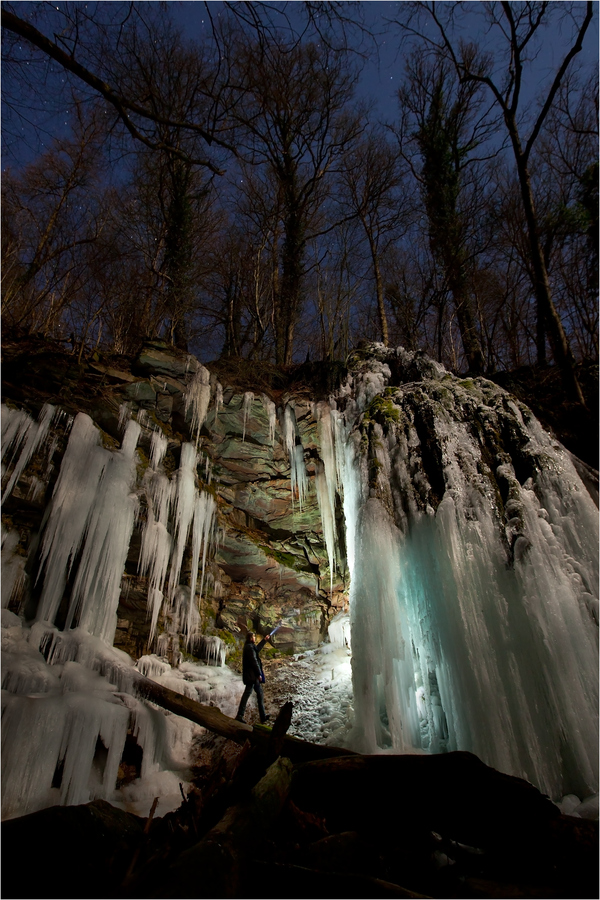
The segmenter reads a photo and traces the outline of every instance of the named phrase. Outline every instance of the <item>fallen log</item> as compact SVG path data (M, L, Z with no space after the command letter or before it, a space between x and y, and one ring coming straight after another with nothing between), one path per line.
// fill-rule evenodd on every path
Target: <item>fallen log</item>
M253 789L248 800L230 807L216 826L209 831L201 841L183 853L164 875L164 883L156 886L151 896L163 898L195 898L199 896L199 884L201 880L202 895L208 897L227 897L246 896L245 890L248 879L247 861L264 839L265 834L279 817L288 795L292 776L292 765L288 759L279 758Z
M133 683L133 690L138 697L145 699L175 714L183 717L242 746L249 740L252 745L266 748L271 740L271 729L265 726L252 726L227 716L216 707L205 706L136 672ZM306 762L319 759L354 755L352 751L346 749L314 744L286 734L276 741L280 754L289 758L295 763Z

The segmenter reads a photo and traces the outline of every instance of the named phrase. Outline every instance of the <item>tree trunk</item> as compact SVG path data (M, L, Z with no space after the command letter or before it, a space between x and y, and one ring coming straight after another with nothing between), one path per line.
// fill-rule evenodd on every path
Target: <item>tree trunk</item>
M449 286L452 293L464 351L470 373L477 375L483 374L484 368L484 359L476 327L471 301L463 278L450 275L449 280Z
M301 212L295 208L286 216L285 227L285 234L282 252L282 267L279 310L280 316L280 327L277 339L277 364L291 365L293 360L294 334L300 307L302 272L302 263L304 251L304 244Z
M292 779L292 765L288 759L280 758L271 767L251 792L247 800L229 808L217 825L208 832L202 840L181 854L166 875L165 884L161 885L160 896L166 898L196 897L200 894L209 897L234 897L247 896L249 873L252 859L268 833L280 815L289 793Z
M538 228L532 188L526 159L520 145L516 124L509 115L506 120L510 135L517 165L517 170L525 214L534 275L534 290L537 302L538 318L545 321L555 360L562 373L568 391L575 402L586 408L586 402L575 369L575 363L562 322L552 298L546 265Z
M383 344L387 347L389 343L389 334L388 325L384 302L383 287L378 255L376 246L372 236L367 229L366 224L363 219L363 224L367 233L372 259L376 290L376 295L378 314Z
M226 308L227 312L225 341L222 353L223 357L233 357L241 355L241 342L240 338L241 328L241 308L239 292L240 280L237 273L231 275L228 282L226 292Z
M544 309L538 298L536 305L536 351L537 363L540 367L546 365L547 360L546 349L546 333Z

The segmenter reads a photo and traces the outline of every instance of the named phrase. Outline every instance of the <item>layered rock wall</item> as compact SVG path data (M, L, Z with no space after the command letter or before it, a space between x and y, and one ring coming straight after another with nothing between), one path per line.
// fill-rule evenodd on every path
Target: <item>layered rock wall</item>
M333 574L330 568L314 481L320 461L320 440L312 402L289 391L239 391L202 367L194 357L178 353L161 342L148 343L133 364L121 359L76 367L72 357L40 347L26 356L14 351L5 364L4 400L8 407L30 415L25 429L34 430L43 410L54 406L52 426L6 491L27 441L4 447L4 480L3 549L8 576L3 596L10 608L34 619L45 573L41 570L38 543L48 519L48 507L69 439L73 416L83 411L95 424L103 447L119 452L127 420L134 418L141 427L136 450L136 484L131 486L139 504L121 584L115 645L137 658L158 649L175 662L180 651L193 652L203 643L184 641L167 603L162 606L155 637L150 635L149 575L140 576L140 560L147 518L154 513L149 485L157 436L166 442L158 471L174 486L181 478L182 444L193 443L198 454L196 488L216 501L216 512L202 578L197 578L196 597L200 613L197 633L220 636L233 660L248 628L264 633L282 620L277 642L279 653L314 648L324 637L329 619L347 604L347 570L339 551ZM307 490L302 498L290 467L290 439L300 450ZM191 584L191 533L183 554L179 583L184 586ZM174 535L175 512L172 508L168 525ZM296 435L284 421L286 409ZM253 387L249 370L247 386Z

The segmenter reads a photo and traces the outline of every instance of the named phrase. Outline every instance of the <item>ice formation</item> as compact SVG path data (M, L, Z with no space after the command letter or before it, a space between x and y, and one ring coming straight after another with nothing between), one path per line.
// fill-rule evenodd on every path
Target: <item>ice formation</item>
M195 439L195 445L198 446L200 435L200 431L206 417L210 401L211 390L210 385L210 374L207 369L200 365L187 387L185 395L185 407L186 417L190 416L190 430Z
M168 576L166 635L170 639L169 629L192 636L199 624L195 595L199 570L201 587L216 507L214 497L196 486L197 452L193 444L183 444L179 469L170 480L161 468L168 440L155 430L150 436L150 461L139 490L136 486L140 458L135 450L142 426L121 407L121 428L124 432L120 449L107 449L95 424L82 412L73 421L58 478L44 518L36 560L39 597L34 622L29 630L13 612L3 609L3 816L12 816L57 803L77 804L99 796L133 809L148 785L175 765L173 754L179 728L189 732L191 725L175 717L176 725L135 697L132 658L112 648L121 583L133 527L140 510L140 496L146 499L147 515L143 523L139 570L148 576L151 629L154 634ZM3 408L6 495L11 492L36 451L43 456L48 426L57 417L52 407L45 407L37 424L26 413ZM128 798L114 795L117 771L128 731L144 750L139 792L129 785ZM3 605L7 605L24 575L25 558L16 552L20 534L3 528ZM191 544L190 585L179 584L184 547ZM206 651L212 663L223 664L223 644L218 637ZM186 685L195 679L188 673L187 680L179 674L171 686L196 698L198 693ZM47 445L50 455L56 446L56 435ZM46 489L49 465L40 483ZM161 676L172 668L165 660Z
M18 531L8 531L2 523L1 540L2 577L1 582L1 607L6 608L14 596L20 596L26 581L25 566L26 558L15 552L20 540Z
M215 415L218 415L219 411L223 404L223 389L221 383L217 381L215 389Z
M351 649L351 636L350 617L348 613L344 612L339 612L330 622L328 628L328 634L330 642L336 649L342 649L346 648Z
M148 607L150 614L150 641L154 637L160 612L164 609L165 599L164 593L168 570L167 609L175 611L178 627L190 637L197 622L197 611L195 603L197 576L200 557L202 556L200 595L202 592L207 550L211 535L215 508L214 497L196 487L196 472L200 460L194 444L184 443L181 448L180 465L174 480L169 480L159 466L166 449L166 439L152 434L150 466L144 479L147 502L147 515L142 527L142 543L138 567L140 574L148 577ZM184 551L192 535L192 558L189 590L184 594L180 589L180 577ZM173 520L173 535L169 530L169 519ZM187 597L183 611L181 600Z
M135 449L140 430L139 424L131 419L127 426L121 449L112 452L102 447L98 430L87 415L79 413L74 422L58 479L53 494L41 545L38 579L43 584L37 615L38 620L54 623L74 564L78 560L66 616L66 629L77 624L111 644L114 638L121 581L138 503L137 496L132 492L135 484L136 464Z
M308 490L308 483L302 443L298 432L294 407L292 403L288 403L284 406L282 427L283 439L290 466L290 477L291 485L292 507L296 498L301 511L305 496Z
M2 609L2 727L3 818L19 815L55 804L80 804L95 798L114 799L118 767L129 729L144 751L141 778L170 764L164 717L124 691L131 690L130 672L134 665L129 657L79 628L66 633L39 623L30 630L23 627L19 616Z
M48 403L43 406L37 423L23 410L12 409L2 404L2 457L3 463L9 465L14 461L13 469L6 485L2 498L2 504L12 491L24 469L35 452L44 441L56 412L55 408Z
M261 397L263 405L268 417L269 423L269 441L271 445L274 445L275 437L276 419L277 419L276 407L275 403L262 393Z
M193 651L194 655L207 661L208 665L221 666L225 666L226 652L225 644L220 637L213 635L195 635L190 643L190 647Z
M204 704L217 706L228 715L234 715L242 692L239 676L226 667L187 662L175 669L163 658L152 655L141 657L135 666L130 657L80 628L64 631L38 622L29 630L14 613L2 609L2 762L3 784L2 811L4 819L56 804L80 804L99 797L137 814L147 815L156 783L162 784L161 815L181 802L179 790L168 793L165 786L186 781L191 738L203 730L188 721L153 708L135 697L135 670L178 692ZM128 731L143 751L141 773L134 783L116 790L117 772Z
M330 591L333 592L333 577L336 559L335 551L336 545L336 521L335 514L338 483L336 460L334 445L334 426L331 403L321 402L314 404L313 415L317 422L321 448L315 479L319 507L330 572Z
M247 421L251 408L252 404L254 400L254 396L253 392L245 392L243 396L243 424L242 441L245 441L245 437Z
M376 347L332 399L312 405L318 440L310 449L315 475L309 478L292 401L280 411L281 440L289 461L293 502L302 507L310 481L314 481L333 591L335 565L345 558L350 578L349 612L336 615L329 627L330 642L293 660L308 686L300 692L292 732L367 752L438 752L468 749L499 770L526 778L567 809L585 817L597 814L597 635L598 514L569 454L508 394L484 379L461 382L423 356ZM174 797L195 725L153 709L134 696L136 671L190 697L234 715L241 690L238 679L225 665L221 639L200 634L196 596L203 593L208 549L215 536L216 501L207 487L211 464L200 457L199 438L210 400L210 377L202 366L187 385L186 407L194 442L182 444L178 470L169 476L163 468L168 439L154 430L145 471L136 447L141 428L154 428L149 418L121 407L122 446L108 450L92 420L81 412L72 423L67 446L35 551L40 565L32 577L39 600L31 628L3 609L3 729L4 815L15 815L55 803L78 803L100 796L146 815L155 789ZM2 408L4 495L8 497L20 481L36 497L47 488L58 414L46 406L36 422L26 412ZM139 574L147 577L152 650L136 662L112 648L122 576L135 521L141 532ZM3 606L13 602L28 578L17 532L2 529ZM143 772L136 783L115 792L116 772L128 731L144 750ZM178 639L181 634L208 665L183 662ZM275 405L263 396L271 444L275 439ZM405 370L399 387L390 387L391 371ZM243 437L253 395L245 393ZM217 383L214 403L223 402Z
M596 508L566 452L494 384L462 385L441 371L428 373L434 398L427 409L441 453L436 490L441 494L436 511L430 503L435 466L422 464L422 385L405 386L385 396L386 365L365 373L340 433L347 435L344 451L338 451L346 517L346 539L352 576L350 595L355 721L349 743L364 752L469 750L499 770L526 778L557 801L569 791L585 797L597 791L597 625L598 518ZM511 427L519 436L519 457L513 460L499 448L490 452L494 434ZM359 445L352 429L375 397L380 421L370 421L369 443Z

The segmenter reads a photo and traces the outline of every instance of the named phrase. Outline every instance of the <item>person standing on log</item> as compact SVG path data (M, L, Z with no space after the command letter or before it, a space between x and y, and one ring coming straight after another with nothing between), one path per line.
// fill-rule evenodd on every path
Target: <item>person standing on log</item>
M242 675L245 689L241 699L236 719L243 722L247 703L253 689L256 693L259 715L262 724L270 718L265 713L262 686L265 680L259 653L271 638L270 633L256 646L256 635L252 632L248 632L243 652L242 669Z

